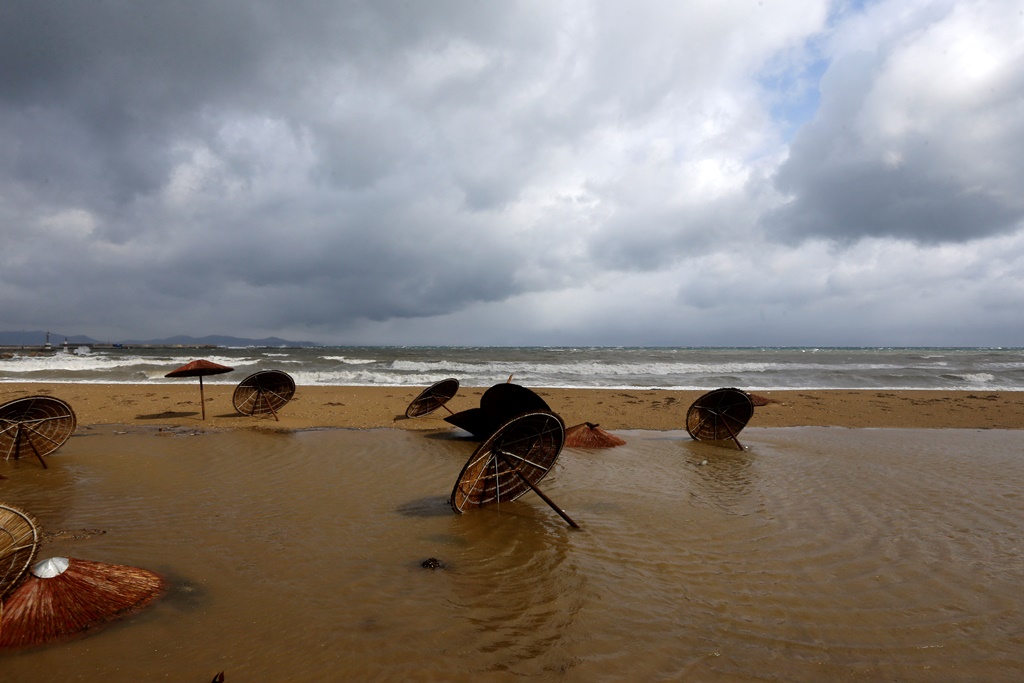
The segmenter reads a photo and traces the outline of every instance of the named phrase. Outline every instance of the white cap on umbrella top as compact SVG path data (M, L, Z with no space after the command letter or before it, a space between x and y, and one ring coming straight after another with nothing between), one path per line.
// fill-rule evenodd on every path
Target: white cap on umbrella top
M53 578L61 574L69 568L69 559L65 557L54 557L38 562L31 570L32 574L38 578Z

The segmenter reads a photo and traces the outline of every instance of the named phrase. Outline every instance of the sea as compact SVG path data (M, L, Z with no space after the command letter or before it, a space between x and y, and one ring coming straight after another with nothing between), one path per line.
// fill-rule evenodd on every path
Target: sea
M420 386L453 377L466 387L482 387L509 380L535 388L586 388L699 390L730 386L751 390L828 389L947 390L1024 391L1024 348L870 347L763 347L741 348L709 347L479 347L333 346L293 348L219 347L102 347L76 346L48 352L23 348L0 353L0 382L161 384L166 373L199 357L236 369L229 375L207 377L207 383L237 384L239 374L273 369L289 373L298 385L383 386Z

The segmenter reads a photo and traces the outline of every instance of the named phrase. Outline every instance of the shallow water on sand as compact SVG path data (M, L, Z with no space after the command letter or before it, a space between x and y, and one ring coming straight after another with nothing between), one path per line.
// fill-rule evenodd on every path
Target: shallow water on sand
M82 638L37 650L0 655L2 681L208 681L222 669L228 681L424 680L707 681L786 680L1012 681L1024 666L1024 540L1024 459L1017 432L960 430L747 429L743 451L690 441L685 432L619 432L628 445L600 451L565 449L540 487L583 527L575 532L532 492L515 502L458 515L446 503L455 480L476 444L448 435L396 430L175 434L102 428L81 432L48 459L49 471L28 460L0 464L0 500L34 513L44 531L104 530L103 534L62 534L44 543L39 559L59 554L162 571L172 582L166 597L140 613ZM419 565L433 556L447 565L434 571Z

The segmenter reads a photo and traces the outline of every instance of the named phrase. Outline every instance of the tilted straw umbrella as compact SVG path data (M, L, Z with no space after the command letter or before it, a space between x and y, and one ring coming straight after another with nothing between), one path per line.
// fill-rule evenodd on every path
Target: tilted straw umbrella
M40 532L33 516L15 507L0 503L0 603L17 587L35 560L40 540Z
M209 375L221 374L233 371L233 368L215 363L204 359L200 359L193 361L170 372L164 376L168 378L189 377L199 377L201 401L201 409L202 419L205 419L205 401L203 391L203 377Z
M33 565L30 575L7 597L0 623L0 649L32 647L77 634L145 606L163 593L165 583L162 577L145 569L56 556Z
M626 441L602 429L595 423L586 422L566 429L565 442L565 447L586 448L605 448L625 445Z

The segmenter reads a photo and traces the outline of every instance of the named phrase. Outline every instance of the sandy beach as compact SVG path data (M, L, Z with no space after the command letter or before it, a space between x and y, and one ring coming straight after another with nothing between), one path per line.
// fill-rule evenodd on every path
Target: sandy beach
M32 395L52 395L72 405L80 429L93 425L130 425L154 427L201 427L205 429L247 428L292 430L322 428L435 430L454 428L443 419L449 413L443 408L428 416L407 420L404 410L423 387L298 386L293 400L280 411L278 422L271 416L243 416L231 404L235 384L205 384L206 420L200 418L200 394L197 382L160 384L116 384L14 383L0 384L0 403ZM1024 392L843 390L760 391L770 403L756 408L750 427L832 426L854 428L939 428L1024 429ZM537 389L537 393L571 426L585 421L599 424L606 429L633 429L661 431L683 429L687 409L703 391L570 389ZM463 387L447 406L454 412L478 406L484 389Z
M538 390L569 425L589 420L621 434L626 445L598 451L566 448L541 487L582 529L571 529L537 494L456 515L449 503L452 487L477 444L443 419L446 411L408 420L404 410L422 387L300 386L279 418L242 416L232 408L233 383L206 384L206 420L201 419L198 382L158 384L0 384L0 401L49 394L71 404L78 428L42 469L33 457L3 462L2 501L35 515L44 536L39 558L59 556L145 568L167 578L166 594L153 605L114 624L50 646L0 654L5 683L50 679L87 681L206 680L225 670L227 680L703 680L959 680L1018 681L1024 560L1018 539L1024 469L1016 430L1024 427L1024 392L838 391L757 392L771 402L755 408L741 451L689 439L683 424L688 407L703 391ZM450 403L453 411L476 407L483 389L463 387ZM443 563L438 571L423 564L428 557Z

